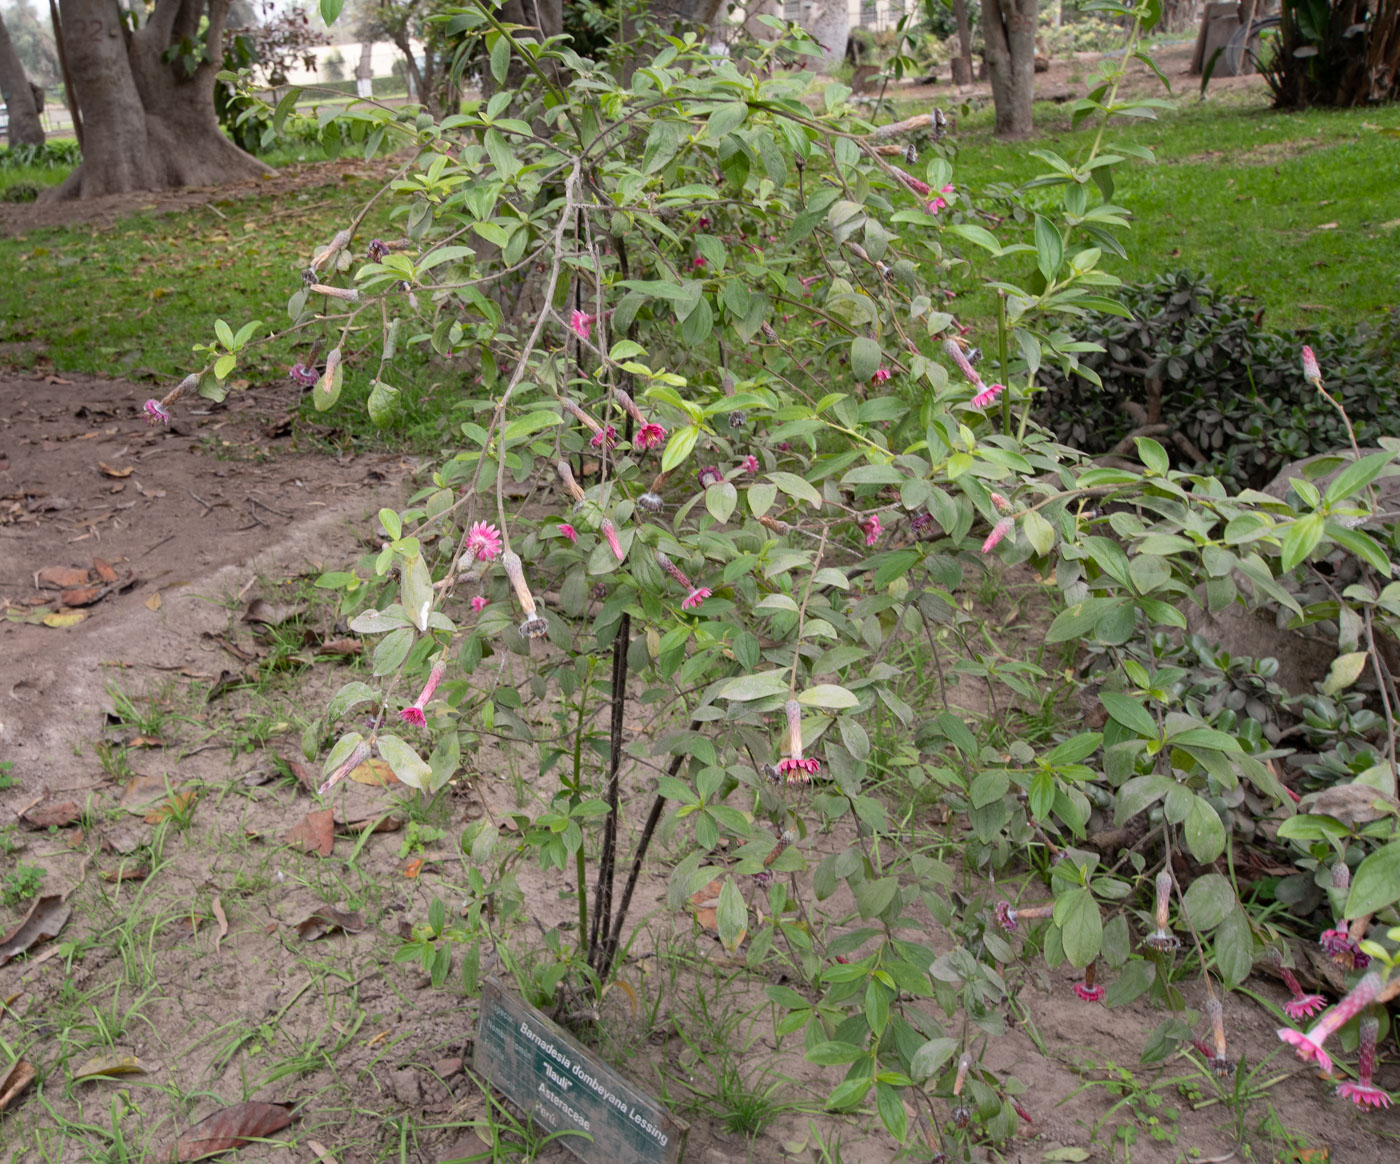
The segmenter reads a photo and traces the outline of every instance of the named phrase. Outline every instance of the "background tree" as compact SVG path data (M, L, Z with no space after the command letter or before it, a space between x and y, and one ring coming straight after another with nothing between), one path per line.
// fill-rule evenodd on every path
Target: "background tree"
M951 0L957 29L959 55L954 57L951 62L952 83L959 85L971 84L974 76L972 57L972 33L967 0Z
M30 79L46 88L58 84L61 79L61 71L51 26L47 19L40 19L36 11L24 0L16 0L3 9L3 21L9 33L14 49Z
M61 199L197 185L212 185L271 172L267 166L233 144L221 131L214 108L214 79L222 64L222 45L229 0L157 0L144 26L131 30L115 0L61 0L60 11L67 56L84 125L84 162L48 196Z
M982 0L982 22L987 64L995 108L995 132L999 137L1027 137L1033 129L1032 107L1034 86L1034 63L1038 0Z
M9 121L9 145L24 144L43 145L45 138L34 94L27 76L13 45L4 20L0 18L0 92L7 106Z

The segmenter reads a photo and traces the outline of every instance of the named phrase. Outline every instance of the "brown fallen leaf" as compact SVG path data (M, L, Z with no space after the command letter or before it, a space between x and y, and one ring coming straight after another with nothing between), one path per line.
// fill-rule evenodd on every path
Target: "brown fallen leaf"
M119 1055L108 1053L93 1057L74 1070L72 1077L74 1081L80 1081L133 1074L143 1074L147 1071L135 1055Z
M265 1138L289 1126L292 1121L292 1104L247 1101L220 1110L205 1118L179 1138L173 1147L170 1159L178 1164L198 1160L217 1153L242 1147L255 1139Z
M218 929L215 939L215 953L219 952L221 942L227 935L229 931L229 925L226 914L222 906L220 895L215 895L212 900L212 909Z
M328 906L323 906L294 926L299 936L306 941L312 941L339 931L349 934L359 933L365 926L359 913L340 911Z
M162 604L162 598L160 592L155 592L145 600L144 605L147 609L153 612L160 611Z
M417 879L422 869L424 862L422 857L406 859L399 868L407 879Z
M321 644L316 648L316 653L320 655L327 655L335 657L348 657L357 656L363 653L363 642L357 639L344 638L327 641Z
M119 799L119 806L128 812L143 815L158 801L163 799L172 792L177 790L178 786L173 787L164 776L144 776L134 778L125 785Z
M66 629L76 625L87 618L87 612L82 610L72 610L68 611L51 613L45 616L42 620L43 625L58 629Z
M367 830L377 833L390 833L399 831L403 826L405 818L388 812L379 816L350 819L345 820L341 825L342 831L352 834L360 834Z
M307 1140L307 1147L314 1153L321 1164L337 1164L337 1162L325 1146L314 1140Z
M82 607L91 605L105 596L108 591L105 586L97 585L90 585L63 590L60 595L60 600L63 605L70 607Z
M163 741L157 738L142 736L136 736L126 741L127 747L142 748L156 748L165 746Z
M384 786L400 783L390 767L385 761L377 758L371 758L353 769L349 775L350 780L360 784L372 786Z
M114 583L118 581L118 575L116 571L109 563L102 559L93 557L93 568L97 573L101 581L105 583Z
M320 781L312 770L304 762L294 757L278 754L276 758L297 780L299 785L307 792L314 792Z
M22 824L31 829L47 829L51 827L66 827L76 822L82 816L82 808L75 801L65 801L60 803L39 805L26 811L19 818Z
M64 901L63 895L52 894L39 897L25 916L14 929L0 938L0 967L19 954L26 952L42 941L56 937L66 923L72 910Z
M121 479L129 477L134 471L134 466L119 469L109 465L102 461L99 461L100 472L107 477Z
M130 880L145 880L149 875L150 869L143 865L123 865L113 870L104 870L102 874L103 878L110 883L118 883Z
M462 1057L439 1060L435 1066L435 1071L438 1076L444 1079L450 1078L461 1072L463 1065Z
M1334 817L1346 824L1357 825L1368 823L1400 811L1400 805L1390 796L1366 785L1353 784L1335 785L1305 799L1299 810Z
M307 813L304 819L285 834L284 840L290 847L298 849L309 854L314 853L322 857L328 857L332 854L334 839L334 814L331 808Z
M271 603L262 598L255 598L250 602L243 615L243 622L275 626L279 625L304 612L305 607L297 604L281 604Z
M198 792L194 788L172 793L164 802L156 806L143 817L146 823L157 824L169 818L185 815L198 799Z
M0 1081L0 1113L4 1112L12 1106L19 1097L33 1082L37 1075L35 1068L26 1060L21 1057Z
M63 590L86 585L90 580L89 570L69 567L52 566L41 569L36 576L36 582L39 587L46 589Z

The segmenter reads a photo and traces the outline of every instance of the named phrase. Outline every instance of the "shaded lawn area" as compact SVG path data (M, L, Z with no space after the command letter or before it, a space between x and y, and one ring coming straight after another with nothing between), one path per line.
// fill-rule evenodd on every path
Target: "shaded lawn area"
M1105 258L1106 269L1128 282L1144 282L1165 271L1184 268L1206 272L1219 289L1253 297L1266 310L1265 325L1278 330L1375 323L1400 300L1400 107L1276 113L1258 93L1199 100L1190 95L1156 121L1114 122L1104 138L1152 148L1156 164L1131 159L1117 167L1114 200L1132 213L1133 227L1125 242L1129 261ZM977 111L962 121L954 177L980 208L996 183L1020 184L1048 168L1029 151L1047 148L1074 162L1086 155L1093 141L1093 128L1072 129L1066 107L1041 104L1035 122L1044 134L1031 142L1001 143L990 135L990 111Z

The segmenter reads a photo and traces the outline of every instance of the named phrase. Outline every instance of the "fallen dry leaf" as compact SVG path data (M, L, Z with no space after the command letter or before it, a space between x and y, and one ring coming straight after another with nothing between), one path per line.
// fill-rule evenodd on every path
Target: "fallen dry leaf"
M60 600L63 605L70 607L81 607L91 605L101 599L108 592L106 586L92 585L63 590L60 595Z
M149 868L143 865L123 865L114 870L104 870L102 874L103 878L110 883L117 883L129 880L145 880L149 875Z
M43 625L53 628L66 629L76 625L87 618L87 612L82 610L73 610L69 611L51 613L42 618Z
M328 906L323 906L294 926L298 933L304 941L313 941L338 931L353 934L363 931L364 923L358 912L343 912Z
M0 939L0 966L44 940L56 937L66 923L71 913L70 907L65 904L63 895L53 894L39 897L27 914L16 927Z
M279 625L304 612L305 607L297 604L273 604L261 598L255 598L250 602L243 615L243 622L275 626Z
M183 815L193 806L199 796L195 788L172 793L168 799L154 808L143 817L146 823L157 824L168 818Z
M127 747L144 748L155 748L164 746L163 741L155 737L136 736L126 741Z
M406 860L401 864L400 868L406 878L411 879L416 879L419 875L422 869L424 862L423 858L411 858Z
M1356 783L1332 786L1306 799L1301 809L1306 812L1331 816L1346 824L1357 825L1372 822L1399 810L1400 806L1392 797L1373 788Z
M162 605L162 600L160 592L156 592L145 600L144 605L150 611L155 612L159 611Z
M109 465L102 461L99 461L100 472L107 477L121 479L129 477L134 471L134 465L120 469Z
M207 1117L179 1138L172 1150L171 1159L181 1164L221 1152L242 1147L252 1140L265 1138L289 1126L292 1121L292 1104L246 1101L221 1110Z
M82 816L82 808L75 801L66 801L55 804L42 804L28 810L20 816L20 820L28 829L47 829L51 827L66 827L76 822Z
M304 819L285 834L284 840L290 847L298 849L309 854L314 853L322 857L329 857L333 851L334 833L334 814L331 808L307 813Z
M109 1053L91 1058L73 1071L73 1081L79 1081L133 1074L144 1074L146 1070L135 1055L117 1055Z
M288 769L297 780L300 786L308 792L314 792L319 783L319 779L307 764L296 758L279 754L276 758Z
M342 829L348 833L362 833L368 829L375 833L390 833L398 831L403 827L404 818L392 813L387 813L382 815L362 818L348 819L343 822Z
M117 571L104 559L93 557L93 568L97 573L101 581L105 583L115 583L118 579Z
M363 644L361 640L344 638L324 642L316 648L317 654L338 657L348 657L357 656L363 653Z
M41 588L63 590L86 585L90 580L89 570L68 567L52 566L41 569L36 576L37 585Z
M222 939L227 936L229 929L229 924L219 895L215 895L212 900L212 909L218 928L218 932L215 938L215 952L218 953Z
M314 1140L307 1140L307 1147L315 1153L321 1164L338 1164L325 1146Z
M435 1073L444 1079L452 1077L461 1072L464 1061L460 1058L450 1058L437 1061L435 1067Z
M349 775L350 780L360 784L374 786L383 786L400 783L390 767L385 761L377 758L371 758L353 769Z
M15 1063L13 1067L0 1082L0 1113L6 1111L33 1082L37 1074L36 1070L27 1060L20 1058Z

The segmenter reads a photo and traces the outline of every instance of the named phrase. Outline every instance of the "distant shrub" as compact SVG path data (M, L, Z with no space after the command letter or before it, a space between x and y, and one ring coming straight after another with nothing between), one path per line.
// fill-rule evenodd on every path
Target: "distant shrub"
M1287 462L1348 445L1348 436L1335 410L1303 378L1298 355L1301 342L1309 342L1318 355L1327 387L1346 407L1362 445L1373 444L1378 436L1400 434L1400 376L1371 336L1361 333L1319 332L1303 337L1264 329L1257 306L1239 297L1214 292L1202 276L1178 271L1126 290L1125 301L1134 318L1092 314L1081 335L1106 350L1081 356L1081 364L1101 377L1103 388L1047 367L1041 416L1062 441L1093 454L1102 454L1147 422L1170 426L1156 437L1183 467L1193 466L1192 446L1204 457L1208 469L1233 489L1265 485Z
M48 169L71 168L81 162L81 152L75 140L49 141L42 145L22 144L0 149L0 171L10 171L25 168L44 168Z

